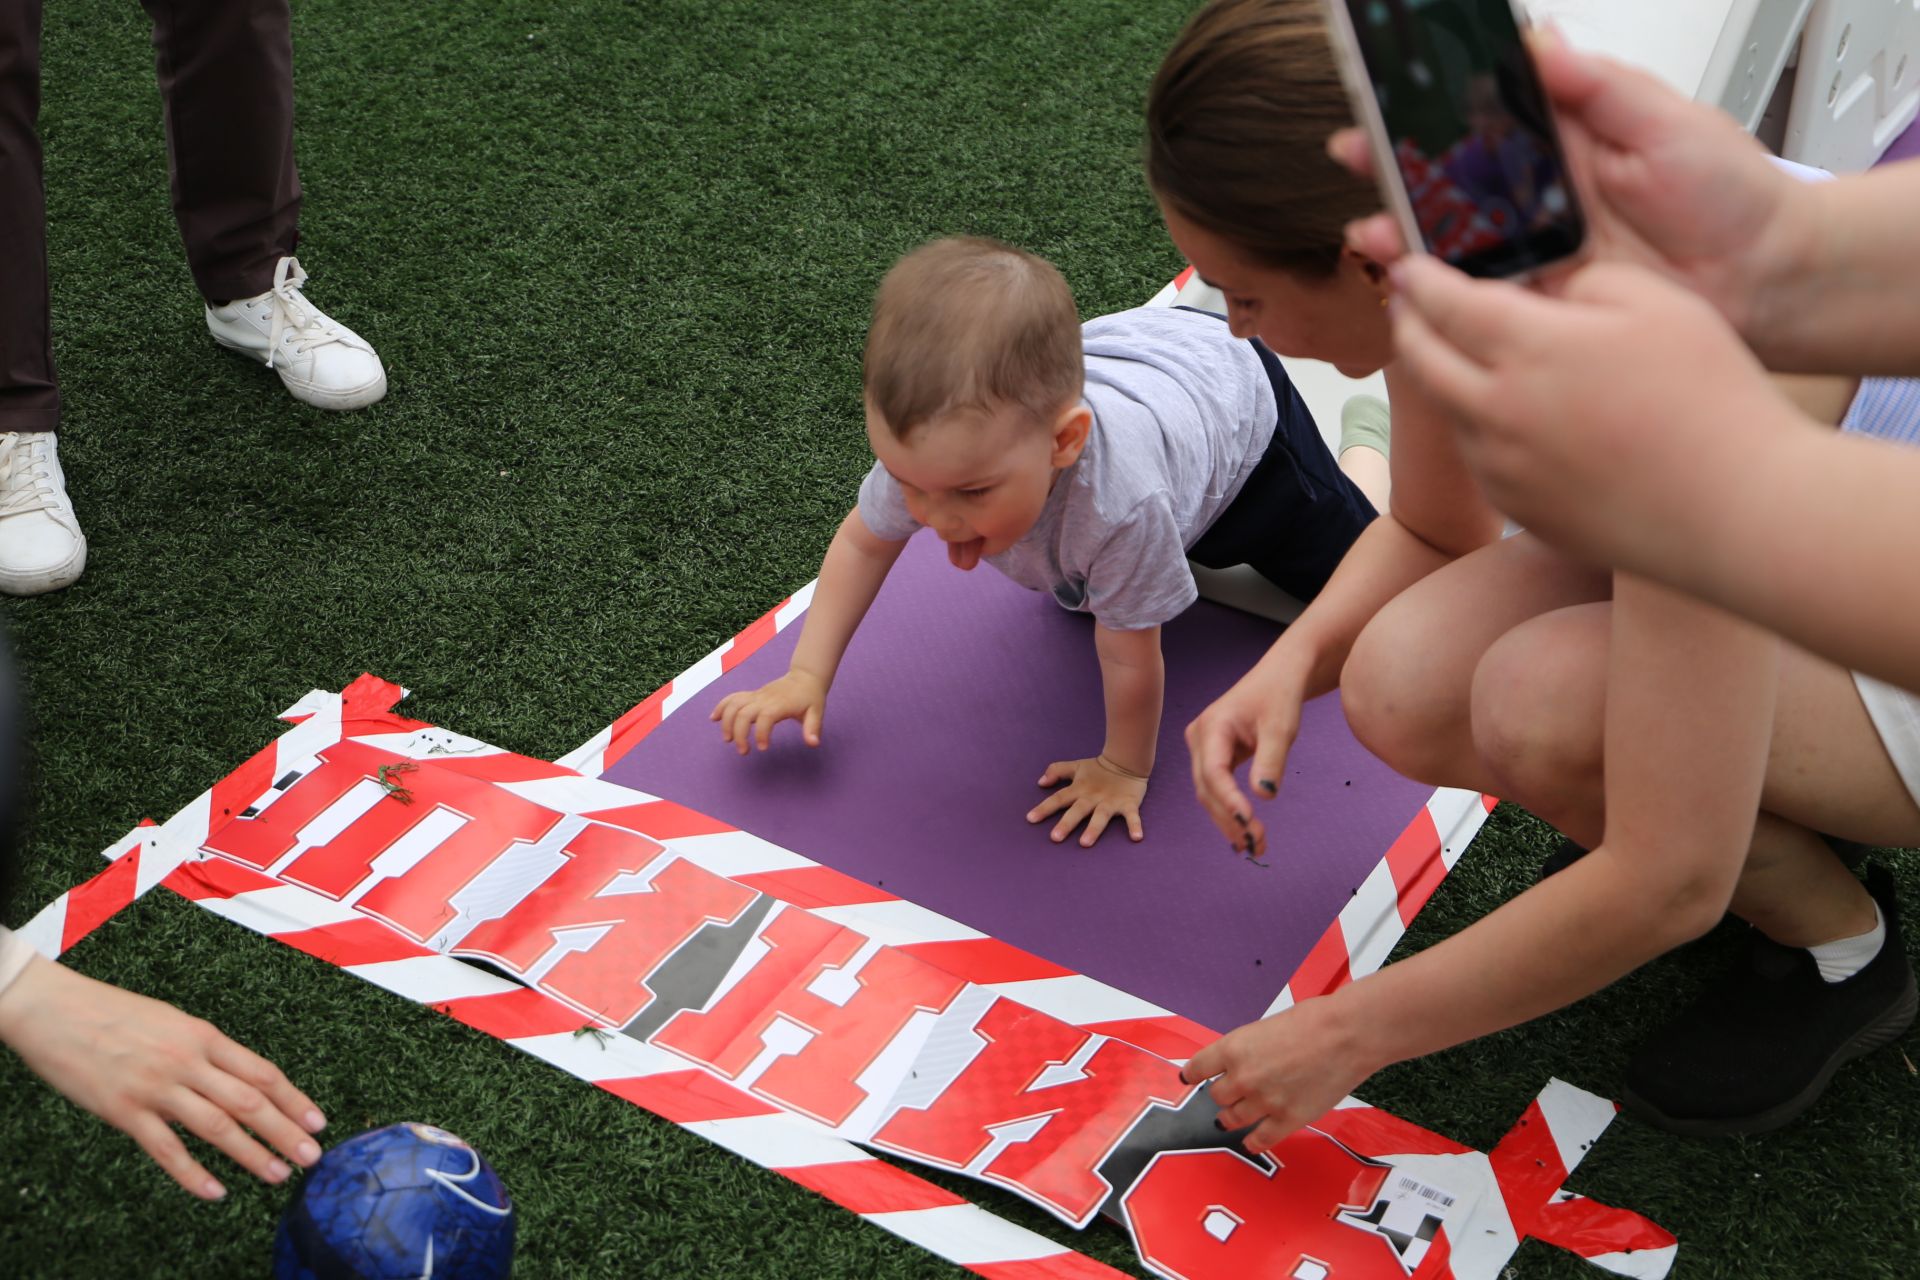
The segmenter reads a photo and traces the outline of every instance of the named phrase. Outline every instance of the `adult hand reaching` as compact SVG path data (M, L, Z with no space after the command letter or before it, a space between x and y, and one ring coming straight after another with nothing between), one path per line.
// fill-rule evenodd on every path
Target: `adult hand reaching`
M1253 1154L1267 1151L1293 1132L1325 1115L1372 1073L1377 1064L1364 1063L1332 1013L1331 998L1309 1000L1261 1020L1240 1027L1203 1048L1187 1062L1180 1076L1190 1084L1210 1080L1209 1096L1222 1109L1217 1121L1228 1131L1252 1128L1242 1144Z
M1266 852L1266 829L1235 780L1234 771L1250 759L1249 783L1264 799L1276 796L1288 754L1299 732L1302 698L1298 684L1276 671L1268 660L1256 665L1189 725L1185 734L1196 793L1204 808L1236 850L1257 858Z
M320 1149L310 1136L324 1128L324 1116L274 1065L228 1038L212 1025L161 1002L99 982L36 955L0 997L0 1040L17 1052L28 1067L66 1097L131 1136L155 1162L189 1192L204 1199L221 1199L226 1189L193 1157L172 1126L179 1125L214 1146L270 1184L284 1182L292 1172L267 1146L304 1168L320 1158Z

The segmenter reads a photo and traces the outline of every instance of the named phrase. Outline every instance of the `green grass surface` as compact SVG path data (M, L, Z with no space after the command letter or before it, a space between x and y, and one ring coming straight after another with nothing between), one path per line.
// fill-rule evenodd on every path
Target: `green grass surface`
M63 456L94 550L87 578L65 594L4 607L34 700L34 838L14 919L97 868L97 851L142 815L166 816L276 733L272 715L300 693L371 669L415 688L409 712L536 756L565 751L809 577L867 462L857 414L858 351L870 288L898 251L940 232L997 234L1058 261L1088 314L1136 304L1178 265L1139 178L1138 106L1185 3L807 3L450 2L415 6L301 0L295 19L310 295L378 344L394 389L374 410L336 417L294 406L266 373L211 345L172 228L145 21L126 0L74 0L48 8L45 119L57 343L68 407ZM337 1135L407 1117L450 1126L489 1153L521 1205L521 1276L925 1276L951 1269L780 1180L479 1034L158 893L74 951L82 971L181 1003L272 1057L329 1109ZM1575 1179L1589 1195L1643 1210L1682 1236L1681 1276L1908 1276L1920 1247L1920 1080L1894 1050L1849 1068L1811 1116L1783 1135L1747 1142L1683 1142L1622 1119ZM226 1172L231 1198L205 1207L177 1192L117 1133L71 1109L0 1056L0 1273L12 1277L259 1276L283 1195ZM1482 1149L1497 1139L1550 1074L1613 1093L1627 1048L1727 947L1718 935L1555 1018L1382 1074L1363 1095ZM1549 834L1504 809L1413 929L1402 954L1456 930L1525 885ZM1003 1195L958 1182L988 1206L1124 1267L1130 1248L1109 1225L1077 1236ZM1514 1258L1515 1275L1573 1277L1585 1264L1531 1243Z

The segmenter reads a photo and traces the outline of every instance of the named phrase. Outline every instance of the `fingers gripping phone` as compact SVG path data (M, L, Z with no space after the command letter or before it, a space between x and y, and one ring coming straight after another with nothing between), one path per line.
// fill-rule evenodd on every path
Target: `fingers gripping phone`
M1579 254L1587 229L1555 126L1511 0L1326 0L1336 53L1359 121L1367 129L1386 198L1409 243L1477 277L1522 277Z

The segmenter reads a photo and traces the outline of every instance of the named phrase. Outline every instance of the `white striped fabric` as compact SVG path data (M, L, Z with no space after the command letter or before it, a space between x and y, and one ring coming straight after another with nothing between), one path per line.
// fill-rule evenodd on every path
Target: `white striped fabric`
M1920 445L1920 379L1870 378L1864 380L1842 423L1842 430L1903 444Z

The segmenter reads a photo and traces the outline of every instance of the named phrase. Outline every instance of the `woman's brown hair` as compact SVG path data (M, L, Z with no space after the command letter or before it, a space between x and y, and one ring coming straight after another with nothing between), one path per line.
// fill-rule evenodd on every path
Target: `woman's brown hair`
M1318 0L1214 0L1190 20L1166 56L1151 87L1147 107L1147 178L1157 198L1174 211L1269 265L1311 277L1329 277L1338 265L1346 223L1380 209L1374 186L1348 173L1325 154L1327 136L1353 121Z

